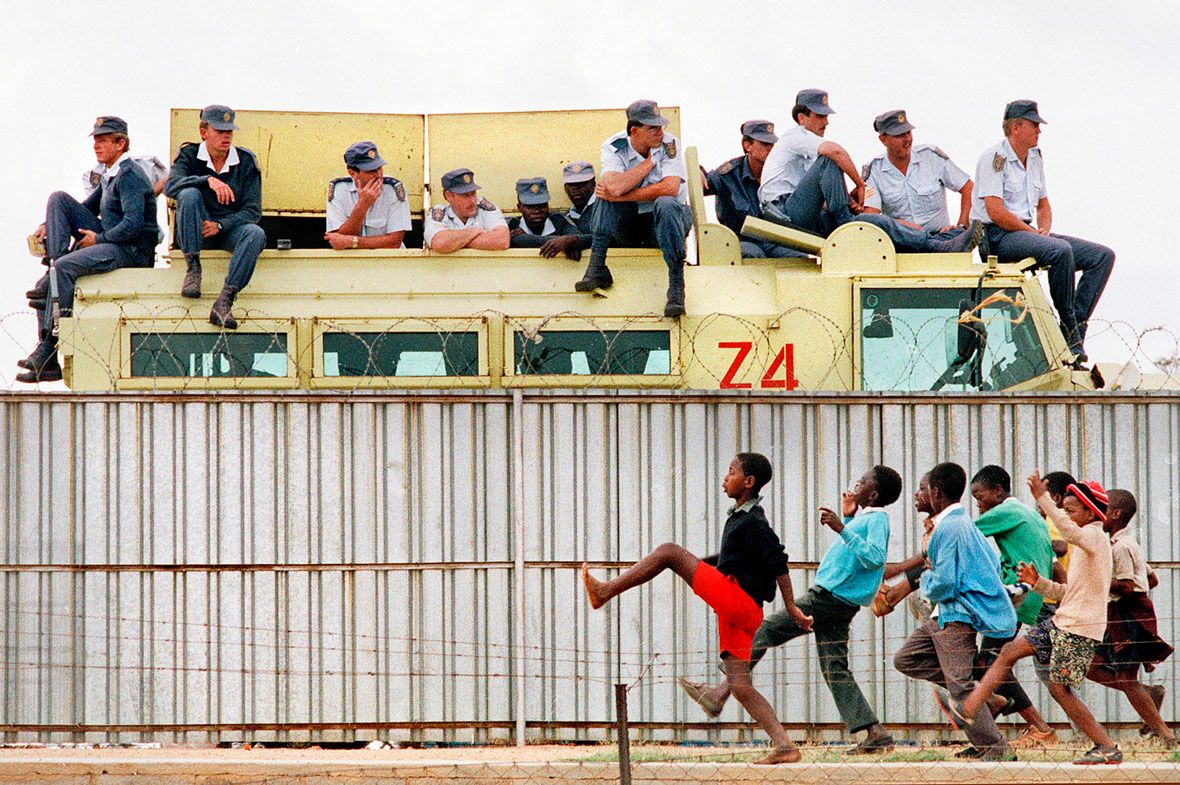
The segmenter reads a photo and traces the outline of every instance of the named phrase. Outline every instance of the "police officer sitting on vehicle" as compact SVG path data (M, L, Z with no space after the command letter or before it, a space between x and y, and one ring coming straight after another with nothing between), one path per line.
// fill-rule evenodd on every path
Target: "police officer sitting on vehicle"
M1053 217L1046 186L1043 160L1038 145L1042 119L1035 100L1015 100L1006 105L1002 128L1006 139L984 151L977 164L971 218L983 221L986 228L987 252L997 256L1000 262L1014 262L1030 256L1042 267L1048 269L1050 295L1057 310L1062 331L1078 366L1087 360L1084 345L1087 325L1111 273L1115 259L1115 252L1106 246L1074 237L1050 233ZM1075 271L1082 271L1081 281L1075 285Z
M328 187L326 212L327 218L325 240L336 250L363 248L404 248L403 236L411 227L411 216L404 186L397 178L383 176L386 162L380 155L375 144L370 141L361 141L350 146L343 154L349 176L333 179Z
M199 126L201 143L182 143L173 164L163 193L176 201L175 227L177 243L184 254L187 269L181 292L184 297L199 298L201 293L201 249L228 249L231 254L229 269L222 289L212 306L208 322L229 329L239 326L230 311L238 294L249 283L266 240L265 232L258 224L261 217L261 172L254 152L233 145L235 112L227 106L211 105L202 109Z
M746 217L762 218L762 212L758 198L764 163L778 139L772 122L765 120L749 120L741 125L741 145L745 155L730 160L710 172L702 171L705 196L715 196L715 207L718 221L739 236L742 258L777 258L804 257L806 254L769 241L741 237L741 230Z
M940 148L930 145L913 146L913 125L908 121L905 110L898 109L883 113L875 119L873 125L886 152L864 166L862 173L868 187L865 203L864 213L882 213L909 227L938 234L944 239L951 239L967 229L970 223L972 180ZM945 189L960 193L960 209L956 223L950 224Z
M668 288L664 316L678 317L685 312L683 271L686 255L686 237L692 225L692 214L687 202L686 172L678 141L663 130L669 121L659 114L657 102L639 99L628 107L626 129L608 138L602 145L602 178L595 191L598 201L593 231L589 264L582 279L575 284L575 291L588 292L612 286L613 278L605 263L609 246L649 247L658 244L668 269Z
M829 105L827 92L819 89L805 89L798 92L792 114L797 126L784 133L769 155L764 166L759 196L765 219L812 232L826 237L837 227L854 220L872 223L886 232L899 252L958 252L971 250L978 242L979 230L949 240L939 239L924 231L911 228L881 214L857 215L863 207L865 182L844 147L823 138L832 110ZM854 191L849 194L844 179L845 174L855 183Z
M128 127L123 119L112 115L97 118L91 133L96 160L105 166L98 186L82 204L64 192L54 192L48 200L45 222L33 234L44 241L47 261L52 260L57 282L59 312L64 317L71 313L77 278L125 267L152 267L157 239L156 196L142 169L130 161ZM38 316L38 344L32 353L17 364L27 370L16 376L17 381L28 383L61 380L62 372L57 356L57 339L50 293L50 278L47 272L27 295Z
M558 225L550 211L549 206L550 197L546 178L541 177L519 179L516 183L517 209L522 214L507 221L510 234L510 248L540 248L559 233Z
M168 174L168 168L156 156L148 155L131 155L130 160L142 169L149 182L153 187L153 191L156 196L162 193ZM108 168L104 163L97 163L83 174L83 186L86 197L99 188L103 176L107 172Z
M580 259L582 250L589 248L592 242L594 213L598 202L594 193L596 186L595 172L591 163L583 161L567 163L563 168L563 186L572 206L568 211L556 215L560 236L548 240L541 248L540 254L549 259L563 252L568 259L576 261Z
M446 173L440 178L446 205L436 205L429 211L424 222L424 246L437 253L449 253L464 248L479 250L503 250L509 248L510 238L507 223L498 207L485 198L477 198L476 191L481 187L475 182L472 170L462 167Z

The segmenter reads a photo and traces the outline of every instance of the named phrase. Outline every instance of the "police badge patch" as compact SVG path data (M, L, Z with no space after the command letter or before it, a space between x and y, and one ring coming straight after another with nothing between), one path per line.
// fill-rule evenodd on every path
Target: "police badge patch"
M335 181L333 181L328 183L327 189L326 199L329 203L333 200L335 187Z
M397 182L394 186L395 193L399 201L405 201L406 197L405 188L401 182Z
M89 183L91 188L97 188L101 181L101 175L97 172L91 170L89 177Z
M497 209L495 205L485 198L481 198L478 204L479 209L481 209L489 211Z
M993 159L992 167L995 172L1000 172L1004 169L1005 157L1002 153L996 153Z
M431 209L431 219L437 222L442 222L445 215L446 208L441 206L437 206Z
M669 141L664 144L667 157L670 159L675 159L677 154L676 141Z
M869 178L871 169L871 162L863 165L861 170L862 178L866 180Z

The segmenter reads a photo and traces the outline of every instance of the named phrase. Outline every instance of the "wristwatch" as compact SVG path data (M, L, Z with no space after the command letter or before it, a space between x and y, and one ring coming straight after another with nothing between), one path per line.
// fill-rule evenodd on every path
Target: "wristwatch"
M352 239L352 243L351 248L356 250L359 246L359 236L354 235Z

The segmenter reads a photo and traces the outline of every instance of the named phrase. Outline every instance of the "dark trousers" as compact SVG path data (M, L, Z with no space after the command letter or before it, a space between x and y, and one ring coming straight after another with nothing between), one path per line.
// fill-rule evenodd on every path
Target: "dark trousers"
M811 255L804 252L766 240L759 240L752 238L740 238L740 253L743 258L805 258Z
M1076 353L1082 351L1088 322L1112 272L1115 260L1115 252L1104 245L1069 236L1055 234L1043 235L1028 231L1009 232L989 223L987 234L989 253L997 256L1000 262L1014 262L1029 257L1035 259L1038 267L1047 269L1051 299L1058 313L1062 331L1071 349ZM1075 273L1081 271L1081 279L1075 283Z
M636 202L611 202L603 200L596 201L591 247L590 266L593 270L604 265L608 248L612 246L631 247L659 247L670 272L681 269L686 257L686 239L692 224L691 209L673 197L663 196L656 199L650 212L641 214Z
M177 198L176 219L176 235L177 243L186 256L199 253L202 249L225 249L232 252L225 285L239 292L249 283L266 240L265 232L259 225L251 223L243 224L208 238L202 238L202 222L209 219L200 190L196 188L182 190Z
M894 667L901 673L915 679L927 681L946 688L955 699L962 699L971 692L975 685L973 674L976 655L976 631L963 622L950 622L940 629L938 619L930 619L914 631L894 656ZM966 733L973 746L983 750L1005 744L989 709L985 704L977 713L972 726Z
M851 621L860 610L859 606L844 602L822 587L814 586L796 598L796 604L805 614L814 617L813 631L822 674L848 731L854 733L877 723L878 719L849 670L848 660L849 629ZM764 619L753 640L750 667L757 664L769 648L778 646L807 633L794 622L786 611L780 611Z
M59 306L63 315L71 311L77 279L83 276L102 273L127 266L138 266L142 264L145 254L131 246L111 243L100 243L67 253L71 241L82 238L81 229L101 233L103 229L99 219L74 198L63 192L55 192L48 199L46 214L46 252L54 261L57 279ZM46 307L37 310L39 340L48 340L52 330L52 307L47 299Z
M1009 700L1009 705L1000 713L1004 715L1013 714L1024 710L1032 706L1031 701L1015 677L1015 671L1012 670L1005 681L995 690L997 694ZM1013 636L1005 638L996 638L985 636L981 640L974 675L975 679L981 679L986 670L998 657L1001 648L1007 643L1015 639L1019 632L1019 624L1016 632Z

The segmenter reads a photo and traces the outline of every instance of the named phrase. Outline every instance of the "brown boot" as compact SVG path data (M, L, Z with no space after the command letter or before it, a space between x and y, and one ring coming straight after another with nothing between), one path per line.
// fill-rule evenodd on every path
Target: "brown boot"
M238 328L238 322L233 318L231 310L237 294L237 290L229 286L225 286L214 302L209 317L209 322L214 325L231 330Z
M199 255L185 255L186 273L182 284L181 295L187 298L199 298L201 294L201 268Z

